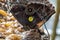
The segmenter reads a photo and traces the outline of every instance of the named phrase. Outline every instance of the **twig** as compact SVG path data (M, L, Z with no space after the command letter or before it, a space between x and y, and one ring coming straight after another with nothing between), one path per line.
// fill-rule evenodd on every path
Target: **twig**
M60 0L57 0L57 4L56 13L54 24L53 31L52 35L51 40L55 40L56 36L56 31L59 19L60 8L59 10L60 6L58 5L60 4Z

